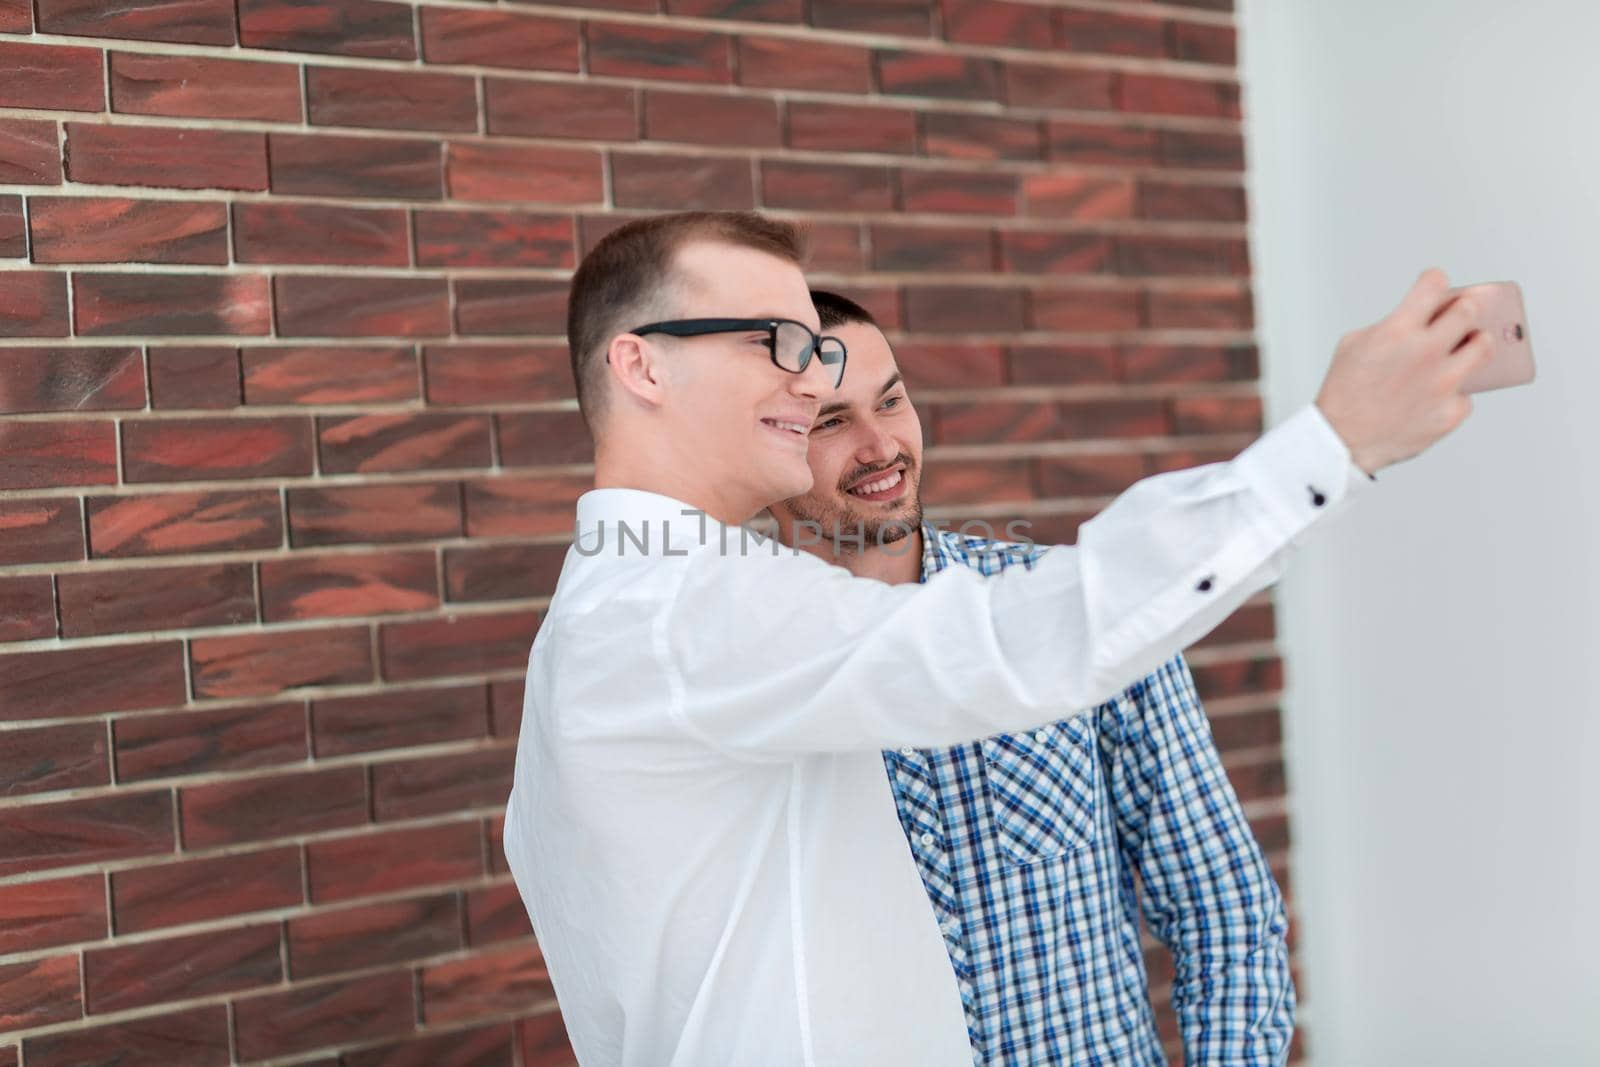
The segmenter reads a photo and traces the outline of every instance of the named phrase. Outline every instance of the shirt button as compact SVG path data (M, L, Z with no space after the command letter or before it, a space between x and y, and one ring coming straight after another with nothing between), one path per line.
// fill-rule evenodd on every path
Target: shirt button
M1209 592L1213 585L1213 580L1214 576L1206 576L1197 584L1196 589L1200 592Z
M1034 733L1034 739L1041 744L1048 740L1049 735L1047 729L1040 729Z
M915 752L915 748L909 747L903 747L899 750L901 755L908 758L913 756Z
M1320 507L1324 505L1326 501L1325 495L1314 486L1307 486L1310 493L1313 506Z
M920 834L919 841L925 846L931 846L934 842L934 836L931 832L925 831Z

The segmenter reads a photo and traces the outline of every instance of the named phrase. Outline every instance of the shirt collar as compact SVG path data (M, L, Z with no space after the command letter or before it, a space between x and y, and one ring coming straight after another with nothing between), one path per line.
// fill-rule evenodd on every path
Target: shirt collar
M750 552L754 546L765 543L765 538L746 527L726 525L692 504L655 492L625 488L603 488L586 491L577 501L573 543L582 556L606 558L680 556L699 548L721 546L724 552Z

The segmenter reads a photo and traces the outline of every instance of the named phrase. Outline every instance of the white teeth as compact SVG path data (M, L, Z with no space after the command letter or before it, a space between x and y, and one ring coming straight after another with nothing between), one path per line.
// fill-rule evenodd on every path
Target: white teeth
M888 476L866 483L851 490L854 493L864 495L872 494L886 490L899 484L902 479L901 471L896 471Z
M769 419L764 421L777 428L804 435L808 432L808 427L803 424Z

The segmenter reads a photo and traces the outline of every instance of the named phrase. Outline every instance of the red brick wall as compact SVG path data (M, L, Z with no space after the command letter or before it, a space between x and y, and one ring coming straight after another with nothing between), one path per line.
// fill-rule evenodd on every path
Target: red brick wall
M682 207L756 207L812 222L815 278L863 297L889 324L928 424L934 515L1032 518L1039 538L1070 539L1078 521L1143 474L1231 455L1259 429L1231 0L608 0L527 4L478 0L0 0L0 418L0 1034L0 1063L63 1067L124 1046L160 1062L401 1062L545 1065L567 1060L551 993L497 845L520 711L521 674L590 454L573 406L561 335L566 276L583 249L620 218ZM1281 874L1287 850L1271 604L1259 599L1192 654L1230 768Z

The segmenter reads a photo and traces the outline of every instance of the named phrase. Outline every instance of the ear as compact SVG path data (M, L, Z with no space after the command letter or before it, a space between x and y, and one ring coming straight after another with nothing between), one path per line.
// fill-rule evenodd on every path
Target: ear
M625 333L613 338L605 356L608 371L612 380L624 394L647 406L658 407L663 401L663 383L660 377L662 368L659 362L660 348L638 335Z

